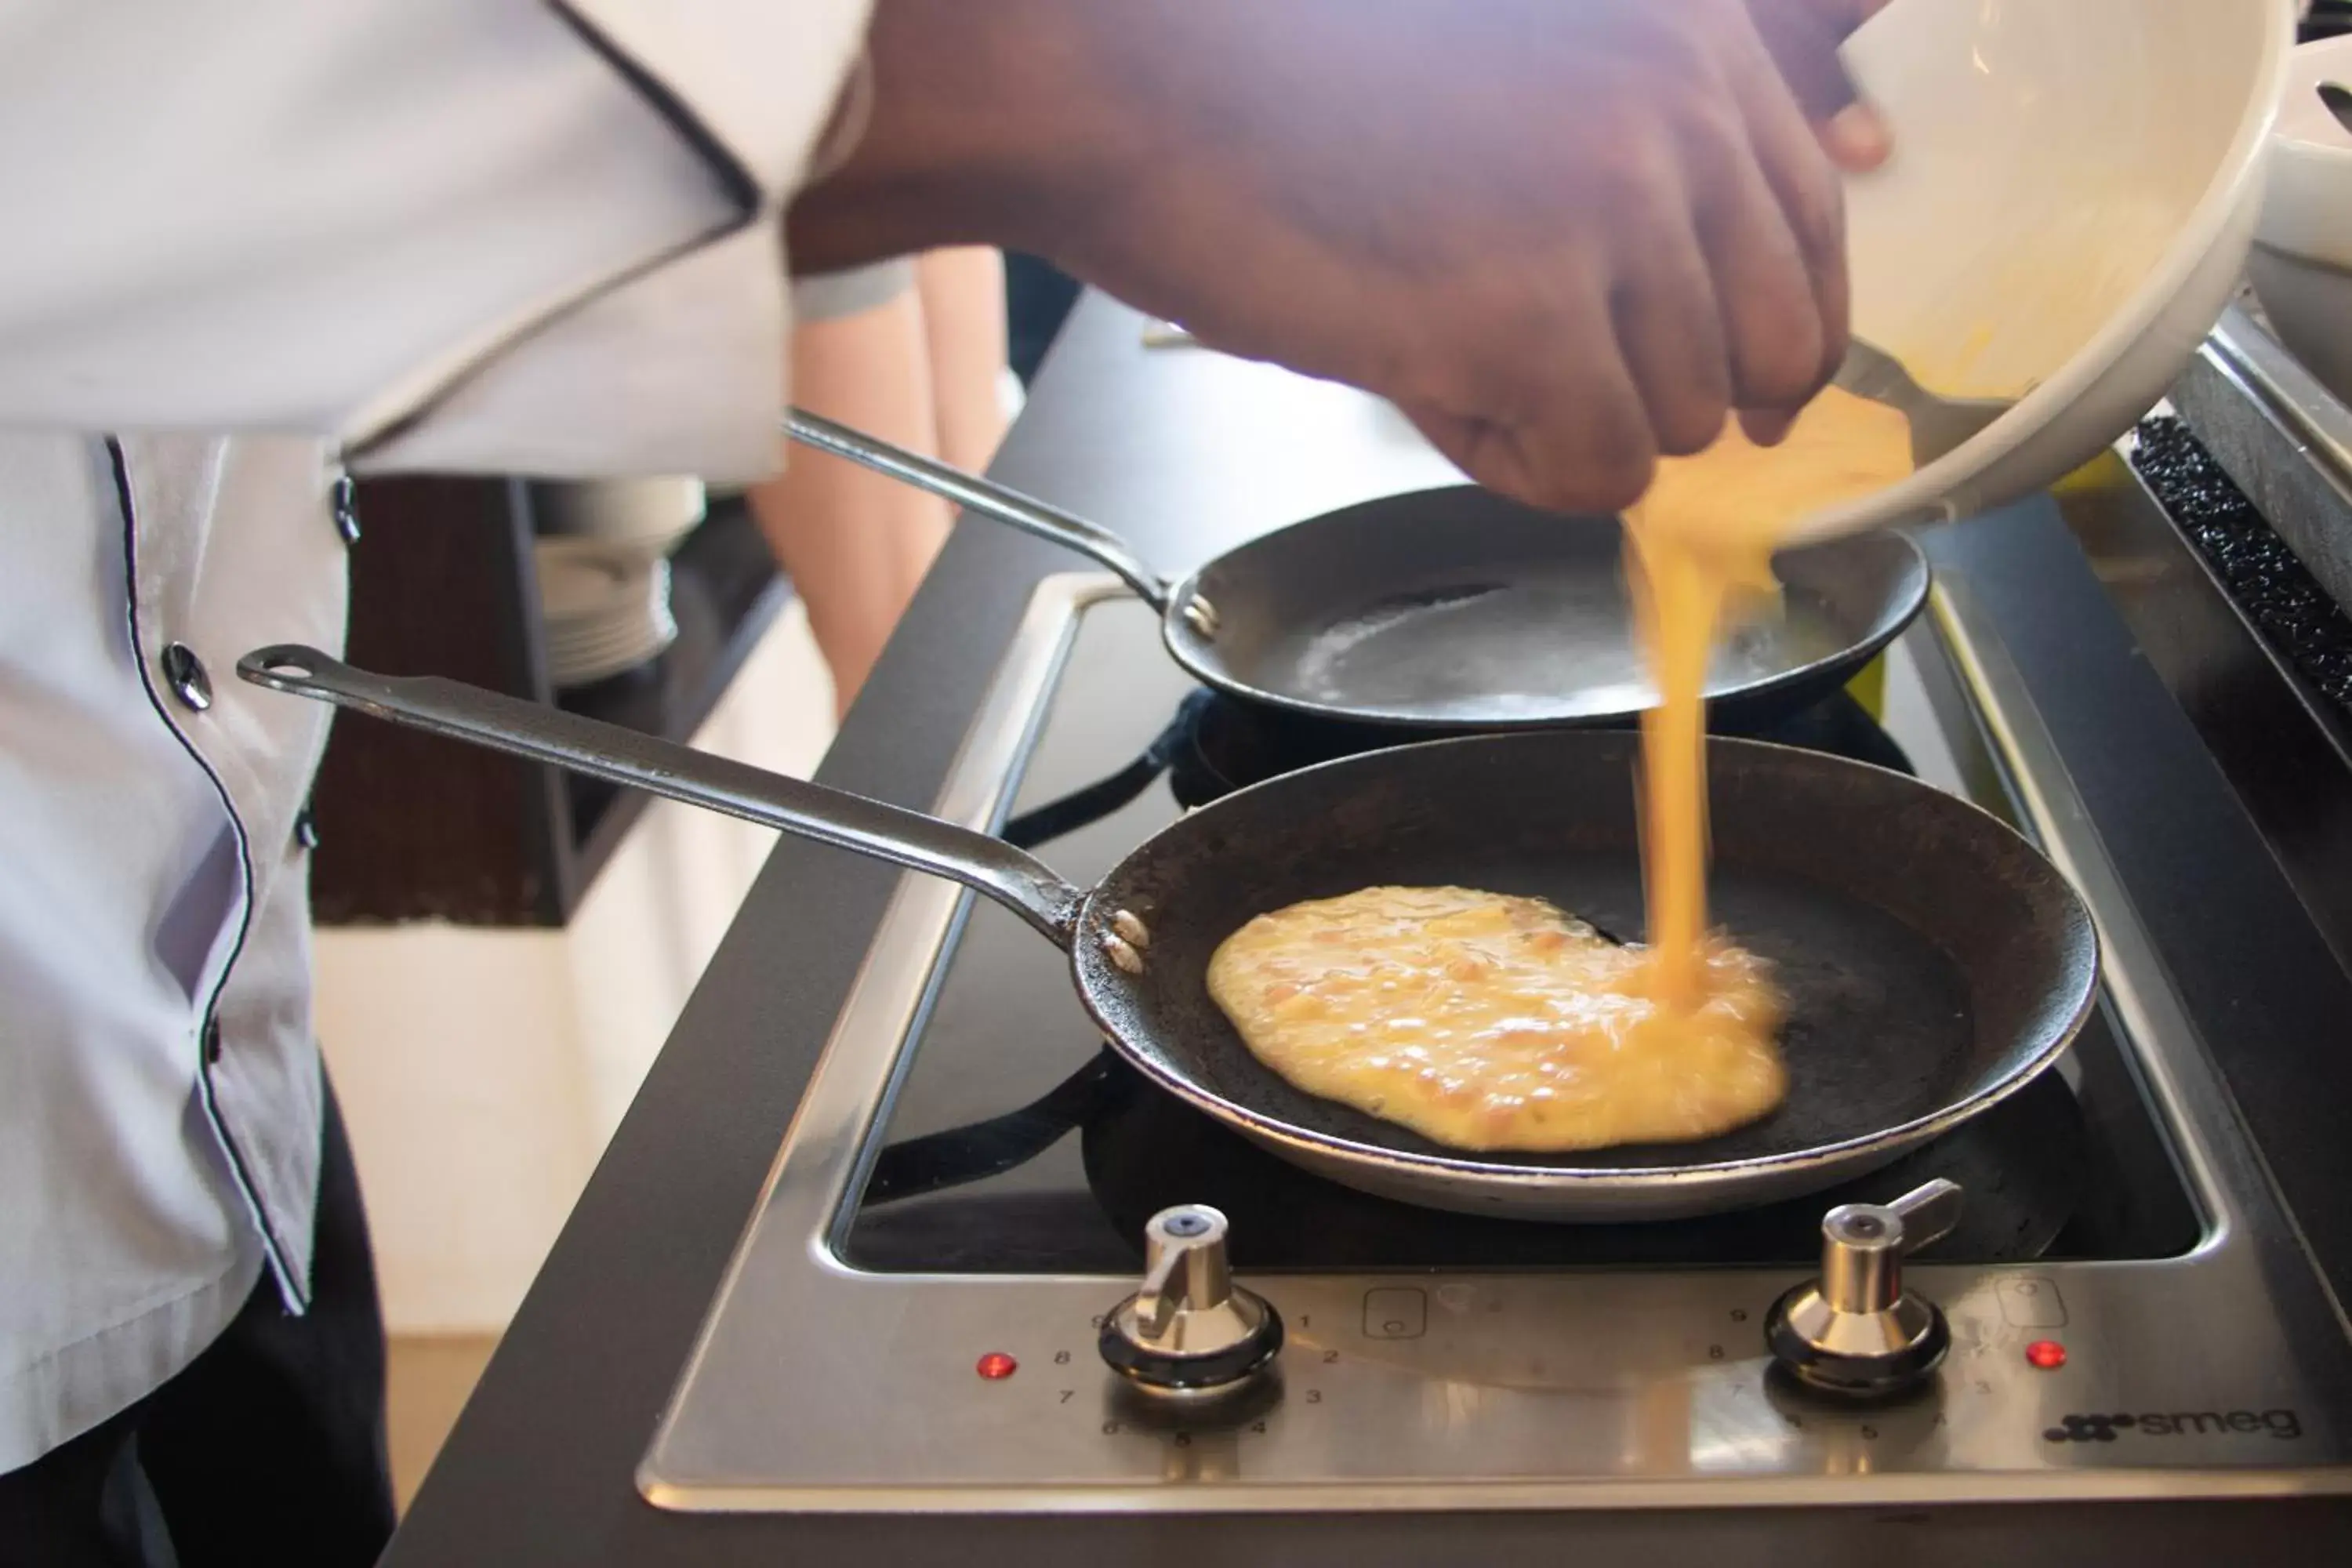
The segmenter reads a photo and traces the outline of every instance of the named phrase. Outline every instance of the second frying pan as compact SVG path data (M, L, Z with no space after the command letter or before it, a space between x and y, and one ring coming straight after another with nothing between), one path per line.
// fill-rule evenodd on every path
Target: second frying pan
M246 679L748 818L959 881L1007 906L1069 952L1077 995L1112 1046L1148 1079L1293 1162L1354 1187L1434 1207L1581 1220L1669 1217L1742 1207L1816 1190L1879 1166L2009 1097L2056 1058L2090 1009L2097 978L2096 940L2086 910L2051 863L1996 817L1909 777L1822 754L1731 740L1709 747L1715 915L1737 938L1773 962L1790 1006L1781 1042L1792 1078L1787 1103L1765 1120L1707 1142L1555 1155L1462 1152L1290 1086L1255 1061L1209 995L1204 976L1213 947L1259 911L1379 883L1454 883L1547 898L1609 930L1641 930L1640 865L1631 773L1638 742L1621 732L1559 731L1433 742L1364 754L1277 777L1191 813L1133 850L1089 891L1003 841L908 811L440 678L389 679L350 668L310 648L279 646L239 661Z
M1218 557L1180 582L1162 578L1101 527L977 477L798 410L785 420L792 437L917 486L983 515L1083 552L1117 574L1161 615L1164 642L1175 658L1203 683L1238 698L1320 718L1433 733L1621 723L1655 702L1636 647L1620 564L1621 524L1614 519L1547 514L1468 484L1377 499L1279 529ZM1706 696L1728 721L1802 706L1841 686L1906 626L1924 603L1930 574L1916 547L1901 535L1877 531L1787 552L1776 558L1786 611L1738 632L1716 656Z

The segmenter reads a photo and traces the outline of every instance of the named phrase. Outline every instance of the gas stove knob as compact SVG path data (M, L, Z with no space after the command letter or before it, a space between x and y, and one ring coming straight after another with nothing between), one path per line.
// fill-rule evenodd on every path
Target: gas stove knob
M1895 1394L1930 1376L1949 1348L1949 1331L1939 1307L1902 1285L1901 1258L1951 1232L1960 1215L1963 1192L1956 1183L1937 1178L1887 1205L1845 1205L1831 1209L1822 1221L1822 1276L1782 1295L1767 1315L1766 1342L1778 1363L1809 1388L1838 1395L1868 1398Z
M1265 1370L1281 1348L1284 1331L1279 1315L1263 1298L1233 1283L1226 1249L1227 1220L1218 1209L1200 1205L1184 1205L1160 1211L1146 1226L1147 1269L1139 1289L1120 1302L1106 1318L1097 1346L1107 1364L1143 1391L1178 1396L1206 1396L1238 1389Z

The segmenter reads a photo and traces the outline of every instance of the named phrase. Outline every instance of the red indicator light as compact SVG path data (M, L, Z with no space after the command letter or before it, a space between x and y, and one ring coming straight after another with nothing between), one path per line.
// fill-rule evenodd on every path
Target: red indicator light
M981 1356L976 1364L976 1373L983 1379L993 1381L1008 1378L1017 1371L1018 1363L1012 1355L1000 1352L991 1352Z
M2067 1360L2067 1351L2062 1343L2049 1340L2039 1340L2027 1344L2024 1353L2027 1360L2032 1366L2042 1370L2054 1370L2063 1366Z

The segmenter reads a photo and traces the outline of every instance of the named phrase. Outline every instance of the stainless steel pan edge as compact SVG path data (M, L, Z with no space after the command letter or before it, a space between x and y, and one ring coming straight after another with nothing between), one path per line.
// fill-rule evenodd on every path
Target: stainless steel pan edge
M1213 652L1214 622L1213 610L1208 631L1192 615L1162 617L1162 644L1177 663L1202 682L1265 706L1314 721L1350 722L1395 731L1394 744L1452 736L1591 726L1631 721L1634 714L1604 714L1570 719L1546 714L1525 719L1486 714L1470 722L1445 715L1423 716L1402 712L1361 713L1301 699L1218 668ZM1908 629L1928 605L1934 576L1923 549L1907 534L1888 530L1835 542L1848 551L1861 544L1883 548L1898 556L1903 564L1893 574L1901 584L1867 636L1835 652L1728 690L1709 692L1710 710L1753 710L1820 684L1834 671L1859 671ZM1202 607L1211 604L1201 586L1206 565L1171 584L1170 601Z

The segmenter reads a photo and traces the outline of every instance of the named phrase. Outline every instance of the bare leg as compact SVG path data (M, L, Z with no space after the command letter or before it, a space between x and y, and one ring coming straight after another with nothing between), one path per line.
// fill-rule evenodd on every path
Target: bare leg
M794 447L785 472L748 492L751 510L808 609L812 631L835 679L836 712L845 715L948 532L950 516L944 502L824 453ZM804 322L793 333L791 382L795 403L925 454L938 451L929 362L920 296L910 289L881 306L841 319Z
M928 340L940 443L939 455L954 465L977 471L991 462L1007 427L1001 380L1008 362L1003 262L1000 252L988 247L964 247L929 252L918 259L917 274Z

